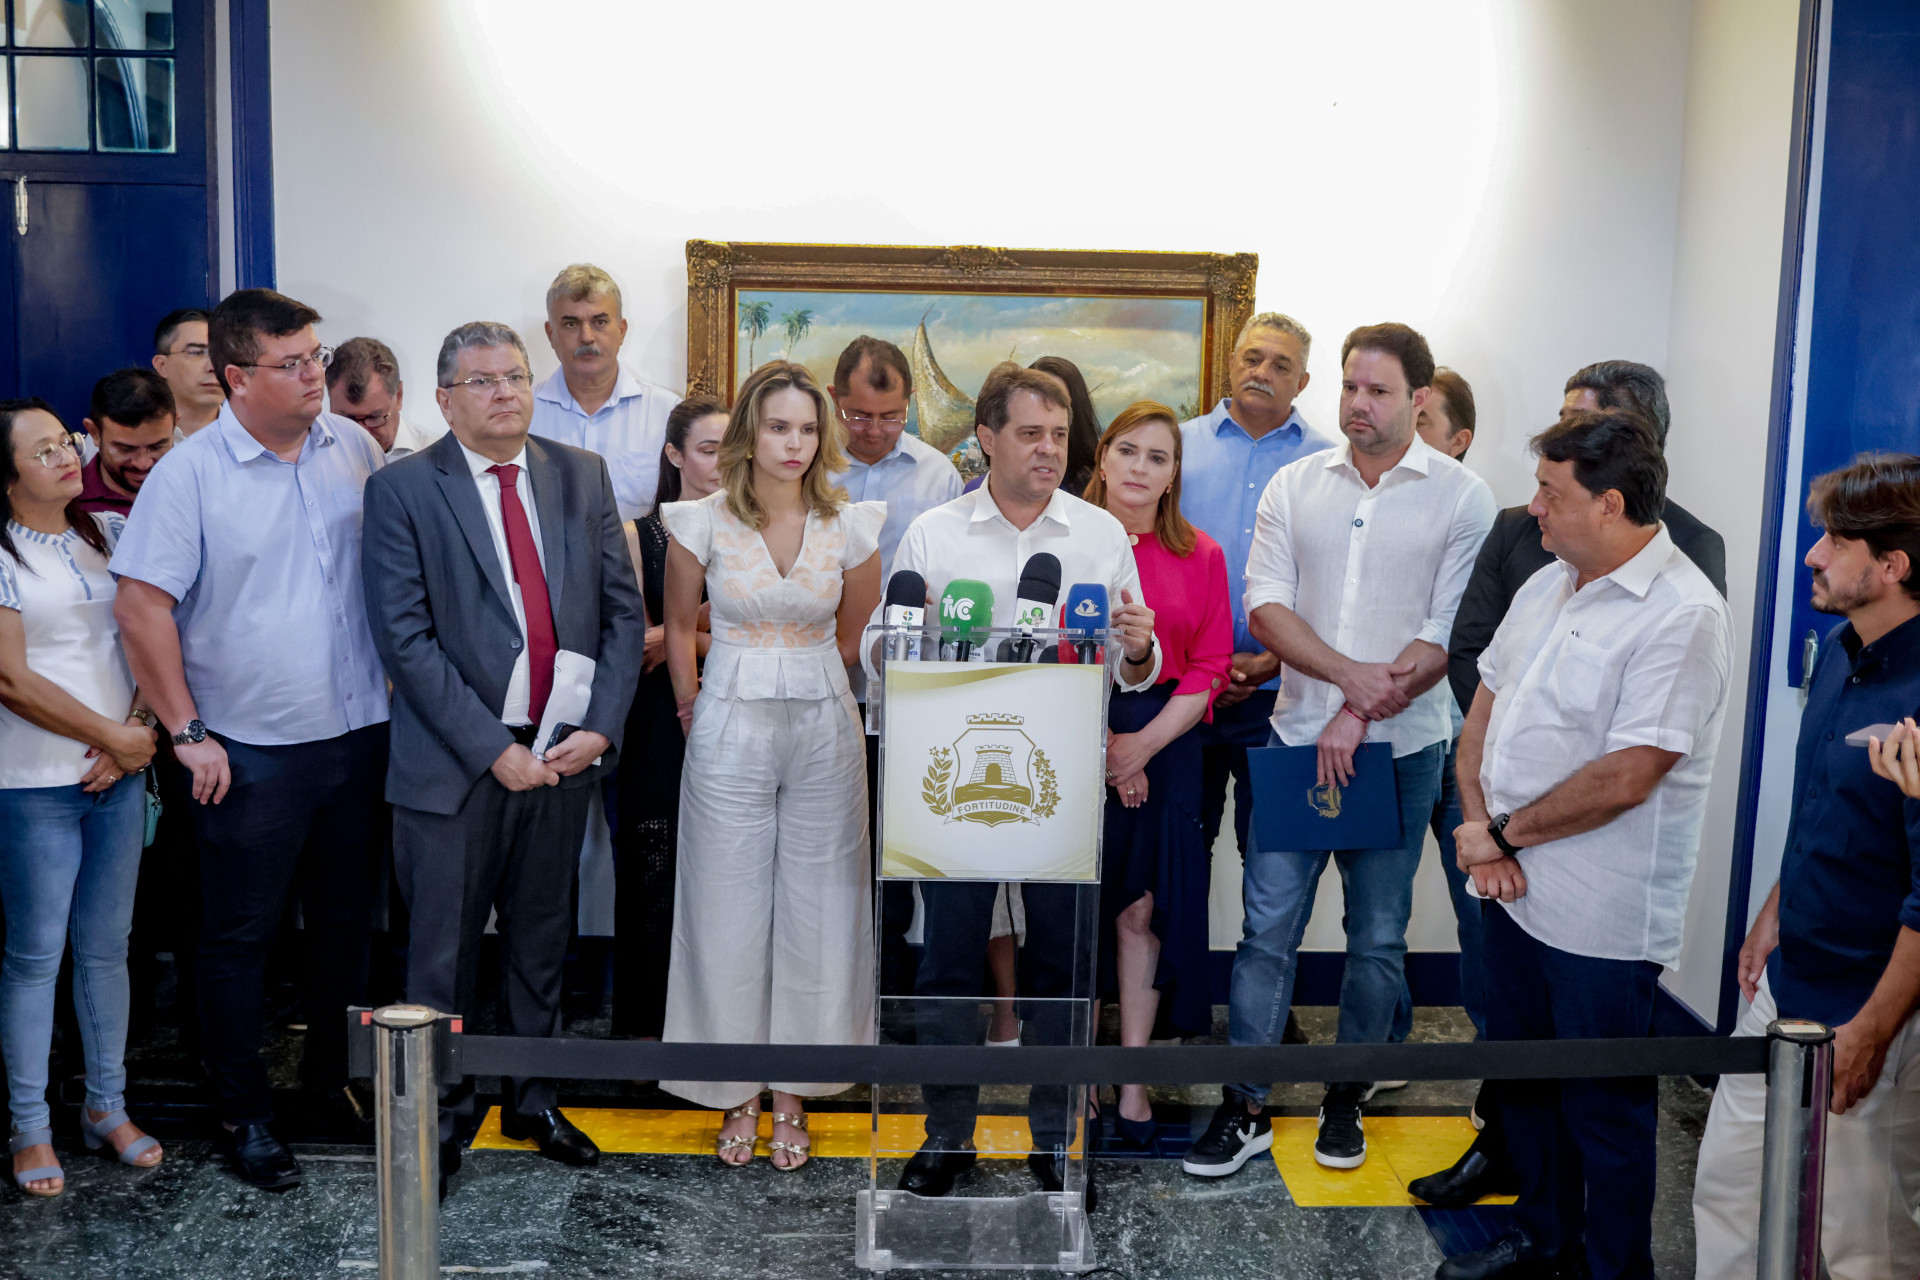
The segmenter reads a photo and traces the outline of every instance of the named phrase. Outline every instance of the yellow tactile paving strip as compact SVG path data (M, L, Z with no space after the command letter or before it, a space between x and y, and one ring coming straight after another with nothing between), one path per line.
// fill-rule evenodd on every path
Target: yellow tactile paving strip
M1364 1121L1369 1157L1361 1167L1347 1171L1323 1167L1314 1160L1312 1149L1317 1130L1317 1119L1306 1117L1282 1117L1274 1119L1273 1159L1294 1203L1304 1207L1391 1207L1420 1204L1405 1190L1408 1181L1447 1168L1463 1154L1475 1136L1469 1120L1464 1117L1367 1116ZM1514 1197L1487 1197L1481 1204L1511 1204Z
M605 1152L617 1154L713 1154L721 1123L721 1112L698 1110L644 1110L568 1108L565 1114ZM871 1114L864 1112L813 1112L809 1123L814 1156L866 1158L874 1146ZM981 1156L989 1158L1019 1158L1032 1151L1029 1123L1024 1117L989 1116L978 1119L974 1141ZM917 1151L925 1137L924 1116L891 1113L880 1118L879 1145L880 1153L904 1159ZM491 1107L471 1145L475 1149L535 1150L535 1143L508 1139L500 1131L498 1108ZM771 1115L762 1112L756 1154L765 1158L773 1126Z
M1365 1120L1370 1159L1355 1170L1331 1170L1316 1163L1311 1152L1318 1122L1306 1117L1279 1117L1274 1120L1273 1160L1295 1203L1304 1207L1394 1207L1418 1204L1406 1191L1406 1182L1450 1166L1471 1143L1475 1132L1465 1117L1373 1116ZM569 1108L566 1114L605 1152L616 1154L712 1154L722 1120L718 1111ZM867 1112L814 1112L810 1126L815 1157L866 1158L873 1149L872 1118ZM1025 1117L984 1116L978 1119L974 1143L984 1158L1020 1158L1032 1150L1029 1126ZM878 1147L883 1157L904 1159L918 1149L925 1135L922 1115L890 1114L881 1116ZM474 1149L535 1150L533 1142L509 1140L501 1134L498 1108L491 1108L471 1144ZM756 1155L766 1158L773 1125L770 1114L761 1114ZM1512 1197L1492 1197L1481 1203L1512 1204Z

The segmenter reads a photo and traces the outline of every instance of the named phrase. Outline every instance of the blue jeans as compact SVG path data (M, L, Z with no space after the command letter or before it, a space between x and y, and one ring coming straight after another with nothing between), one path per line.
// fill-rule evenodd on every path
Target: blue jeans
M1337 1040L1341 1043L1379 1043L1388 1041L1405 983L1406 931L1411 913L1413 884L1439 785L1447 744L1439 742L1394 761L1403 843L1388 849L1246 853L1243 884L1245 924L1233 967L1229 1008L1229 1039L1232 1044L1278 1044L1291 1003L1301 941L1313 908L1317 885L1330 857L1337 862L1343 884L1347 949L1340 998ZM1254 1104L1264 1104L1269 1085L1245 1083L1227 1087Z
M1469 896L1466 887L1471 878L1457 866L1454 832L1463 821L1455 772L1458 742L1457 737L1449 748L1442 775L1441 788L1430 819L1455 916L1460 959L1460 993L1462 1005L1481 1039L1486 1039L1486 975L1483 957L1484 931L1482 920L1482 900Z
M124 1105L124 1052L129 1018L128 943L145 830L144 774L134 774L99 795L86 795L78 784L48 788L0 789L0 895L7 923L4 958L0 965L0 1042L4 1044L12 1122L19 1132L49 1127L50 1114L46 1098L57 980L66 939L71 936L74 958L73 996L85 1054L87 1106L97 1113L118 1110Z

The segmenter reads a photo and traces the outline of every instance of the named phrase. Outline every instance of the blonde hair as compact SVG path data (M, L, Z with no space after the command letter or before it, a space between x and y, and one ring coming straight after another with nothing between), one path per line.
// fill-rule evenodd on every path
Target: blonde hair
M1167 423L1172 435L1174 471L1168 487L1160 497L1155 517L1155 534L1162 546L1181 559L1191 555L1197 543L1195 530L1182 514L1180 508L1182 440L1178 419L1173 410L1157 402L1142 400L1129 405L1118 414L1102 436L1096 453L1093 471L1083 495L1083 501L1105 508L1106 486L1102 465L1110 447L1119 438L1155 421Z
M798 390L813 401L817 415L818 450L800 481L803 501L813 513L823 518L834 516L848 499L831 477L845 470L844 432L825 395L810 372L800 364L775 359L757 368L741 386L719 445L718 464L728 508L743 524L756 530L764 529L768 513L754 490L752 456L762 419L764 402L771 394L788 389Z

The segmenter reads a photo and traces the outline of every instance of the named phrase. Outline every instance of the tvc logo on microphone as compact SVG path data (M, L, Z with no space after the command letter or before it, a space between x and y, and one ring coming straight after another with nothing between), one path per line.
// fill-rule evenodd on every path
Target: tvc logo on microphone
M942 599L942 620L954 622L972 622L975 599L968 596L947 596Z

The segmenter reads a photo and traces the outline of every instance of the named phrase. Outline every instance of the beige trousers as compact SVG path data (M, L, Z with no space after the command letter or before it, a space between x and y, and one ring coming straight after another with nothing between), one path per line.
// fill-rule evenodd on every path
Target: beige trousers
M1920 1273L1920 1015L1915 1015L1895 1037L1879 1082L1846 1116L1828 1116L1822 1235L1823 1252L1833 1280L1910 1280ZM1752 1280L1756 1276L1766 1085L1763 1075L1723 1076L1716 1090L1698 1157L1693 1200L1696 1234L1696 1280ZM1778 1013L1764 975L1757 996L1737 1027L1736 1035L1762 1035Z
M863 735L853 698L729 700L702 694L696 705L683 768L675 908L664 1037L668 1042L865 1044L874 1041L874 943ZM731 1108L753 1099L767 1088L809 1097L838 1093L849 1084L765 1080L737 1082L662 1081L661 1088L705 1106Z

